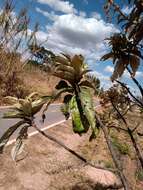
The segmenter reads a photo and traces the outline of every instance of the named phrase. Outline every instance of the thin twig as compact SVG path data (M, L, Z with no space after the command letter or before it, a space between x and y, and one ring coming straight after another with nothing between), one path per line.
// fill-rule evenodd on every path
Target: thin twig
M114 104L114 103L111 98L110 101L113 107L118 114L125 124L126 126L127 124L127 123L124 117L123 116Z
M128 130L121 127L117 127L113 125L111 126L109 126L109 128L113 128L117 130L117 131L121 131L119 130L126 132L127 134Z
M126 68L130 75L134 83L136 84L140 91L143 98L143 89L139 82L138 81L132 74L132 73L129 68L130 67L126 67Z
M104 134L106 141L107 144L113 160L115 165L117 169L118 174L123 185L125 190L129 190L130 189L126 178L123 172L122 171L120 164L117 159L117 156L115 150L113 148L111 140L109 135L105 126L100 119L99 116L95 113L96 120L97 120Z
M136 129L138 126L138 124L134 129L130 129L130 128L127 123L125 119L118 109L117 109L112 100L110 100L114 109L115 109L124 123L127 129L127 133L128 133L132 142L133 146L134 147L137 154L137 156L141 164L141 165L143 169L143 156L141 151L134 137L133 133Z
M133 94L125 84L120 81L116 80L116 82L120 84L120 85L126 89L131 96L137 103L138 106L142 108L143 108L143 103L134 96Z
M54 137L46 133L38 128L34 122L33 120L32 125L32 127L36 129L41 135L54 142L62 147L69 152L75 156L79 159L86 164L91 166L92 167L96 168L97 169L106 170L112 172L116 172L116 169L110 169L99 166L96 166L88 161L88 160L79 154L75 152L75 151L68 147L62 142L59 140L58 140Z

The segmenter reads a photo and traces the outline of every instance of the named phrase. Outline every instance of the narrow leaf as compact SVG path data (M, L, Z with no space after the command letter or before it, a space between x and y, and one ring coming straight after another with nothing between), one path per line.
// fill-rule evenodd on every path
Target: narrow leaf
M24 122L25 121L19 121L19 122L12 126L4 133L0 139L0 153L3 153L3 150L5 146L9 140L11 136Z
M18 155L22 153L24 146L24 142L23 144L24 139L26 139L28 135L27 130L28 132L28 126L24 126L24 128L23 126L19 133L18 137L17 137L15 145L12 149L11 154L13 160L15 161L17 156Z
M80 134L84 132L86 132L81 120L80 115L77 104L76 99L76 98L77 97L73 96L70 102L70 109L72 118L73 130L74 132Z
M94 90L94 88L91 82L87 80L82 81L79 85L81 86L90 87L88 88L93 88Z
M90 137L96 137L98 135L99 131L96 126L96 123L94 111L93 103L91 95L89 89L85 88L80 88L81 90L80 94L80 98L82 103L83 110L88 121L90 125L92 132L92 136Z
M55 89L56 87L57 90L61 90L60 89L69 87L69 86L66 81L62 80L56 85Z

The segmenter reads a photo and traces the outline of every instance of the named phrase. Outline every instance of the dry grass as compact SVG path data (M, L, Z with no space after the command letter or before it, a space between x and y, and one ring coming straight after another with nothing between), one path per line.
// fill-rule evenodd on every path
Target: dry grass
M0 86L1 91L0 92L0 103L2 103L5 96L11 96L24 97L29 93L25 86L23 85L23 81L21 75L22 77L22 64L20 60L22 58L17 53L13 53L4 51L4 49L0 49Z
M59 80L59 79L55 77L50 75L50 74L45 72L41 70L37 67L32 66L30 67L25 68L25 69L22 76L23 78L24 83L27 88L32 92L35 91L41 94L42 95L46 95L51 93L54 89L56 85Z
M0 175L0 189L3 190L7 189L8 190L42 190L46 189L51 190L91 190L95 189L99 190L103 190L107 189L102 187L105 186L96 182L105 179L103 180L109 182L110 171L108 175L104 173L102 179L100 174L104 171L100 171L85 165L83 163L68 152L56 144L44 138L39 135L34 136L36 137L31 137L27 142L24 153L18 158L20 159L27 155L27 156L16 164L11 160L10 156L10 152L11 146L7 148L5 154L1 155L0 162L0 168L1 166ZM94 151L95 158L99 153L99 149L95 147L96 142L93 140L91 147L87 146L86 142L88 142L89 134L80 137L72 132L71 125L70 121L61 125L48 130L48 132L60 139L70 147L87 158L88 159ZM96 158L96 162L99 163L99 160L103 158L106 150L104 142L102 146L103 155L100 153L100 157ZM83 152L87 149L88 154ZM96 140L99 144L100 139ZM94 172L96 174L95 177L93 176ZM108 150L106 156L108 156Z
M15 96L21 98L25 97L27 95L32 92L37 92L41 95L50 95L53 91L55 87L55 86L59 80L59 79L41 70L37 67L31 66L33 67L26 67L23 69L19 67L18 68L14 70L14 65L13 67L13 72L11 69L11 71L7 77L3 77L7 74L3 73L2 72L0 76L2 79L0 85L1 89L0 96L0 105L6 105L9 103L4 100L5 95L6 96ZM16 63L15 62L16 68L20 63L21 65L20 61ZM58 102L60 100L59 98Z
M1 155L0 162L1 171L0 172L0 189L3 190L7 189L8 190L42 190L46 189L51 190L91 190L95 189L97 190L106 189L97 185L95 182L97 178L92 175L97 173L96 172L83 165L83 163L59 146L44 138L39 135L36 135L28 140L25 148L25 152L18 158L21 159L26 155L27 156L16 164L11 160L10 155L10 151L11 147L8 147L3 155ZM111 168L115 168L111 158L105 141L101 132L97 139L90 142L88 141L89 137L89 133L86 134L80 137L72 132L71 124L72 123L68 122L50 129L47 132L51 134L57 138L62 140L67 145L90 161L94 164ZM133 157L134 151L131 147L130 151L130 155L126 154L119 154L118 157L122 165L124 171L128 179L134 190L142 190L142 174L138 168L138 164L135 157ZM125 142L130 144L130 141L128 137L122 133L116 133L116 131L113 131L114 135L118 135L119 141L121 137L123 143ZM107 181L107 176L104 176Z

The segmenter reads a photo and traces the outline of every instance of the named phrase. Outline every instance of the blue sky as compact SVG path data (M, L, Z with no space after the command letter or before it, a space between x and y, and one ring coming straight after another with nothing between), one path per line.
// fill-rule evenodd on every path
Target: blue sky
M111 85L110 81L110 77L113 71L113 66L111 61L101 62L99 61L101 56L108 52L108 47L104 40L105 38L110 36L113 33L119 31L115 23L112 24L107 22L104 12L103 7L105 0L42 0L15 0L16 4L15 12L17 13L22 7L27 7L29 10L29 15L31 19L31 25L28 31L32 31L34 26L35 22L38 22L40 26L39 31L37 34L37 37L40 43L44 44L44 46L50 49L56 53L60 53L63 52L73 54L83 54L87 62L95 75L100 78L102 84L106 89ZM123 79L126 82L133 88L136 88L131 82L127 73L125 73ZM123 10L126 14L130 11L129 7L125 6L120 0L115 1L121 5ZM137 78L142 82L143 74L143 68L140 68L137 74ZM2 1L0 1L0 6L2 5Z

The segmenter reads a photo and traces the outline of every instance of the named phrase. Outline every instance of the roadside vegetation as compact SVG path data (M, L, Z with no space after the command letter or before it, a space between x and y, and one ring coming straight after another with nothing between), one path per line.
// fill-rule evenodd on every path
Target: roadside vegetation
M142 116L143 104L143 87L135 77L143 58L143 48L142 44L143 38L143 0L132 0L126 1L127 6L133 7L132 11L128 15L124 14L118 4L113 0L107 0L104 7L107 18L111 20L113 14L116 21L120 29L120 32L112 35L108 40L107 38L110 52L102 57L100 61L111 59L114 66L114 70L111 79L113 83L112 87L105 91L100 87L100 81L96 77L90 76L90 70L85 62L85 58L81 55L68 55L63 53L58 55L48 50L36 41L37 23L34 30L30 35L28 32L29 21L26 10L21 10L17 17L13 19L13 11L11 3L7 1L0 16L0 24L2 29L0 56L0 63L1 71L0 76L1 80L0 84L1 90L0 96L6 101L12 103L13 107L10 112L4 114L4 119L10 119L15 118L19 119L17 123L9 128L0 139L0 152L3 153L5 146L15 131L19 128L19 132L14 146L11 151L12 159L17 162L17 157L23 150L25 141L28 137L28 130L32 127L44 137L63 147L67 151L85 164L95 168L101 168L101 166L93 163L89 156L89 152L94 143L99 142L95 148L102 147L103 140L106 145L106 149L111 158L104 159L102 169L107 170L112 168L112 172L118 176L120 183L113 186L115 187L107 187L103 189L119 189L122 187L126 190L131 190L142 189L143 163L143 142L142 138L143 134ZM61 110L65 116L66 120L71 118L72 128L73 132L79 134L79 140L81 135L88 135L88 142L84 143L86 148L82 148L84 156L73 150L64 143L54 136L41 130L36 124L34 119L36 114L44 107L41 117L44 123L46 112L50 104L58 100L60 97L63 104ZM21 75L27 69L30 74L30 69L35 72L44 74L45 78L51 77L56 77L55 82L55 88L41 94L36 92L32 93L22 80ZM137 98L127 85L120 80L125 71L129 73L130 77L140 94ZM94 108L93 96L100 97L101 110ZM24 59L25 52L29 52L29 58ZM133 173L134 178L131 179L130 168ZM133 169L128 165L128 161L133 165ZM24 41L24 49L21 50L21 46ZM11 50L11 43L15 44ZM36 88L34 90L39 91Z
M34 60L34 56L31 52L30 46L36 47L37 42L36 37L36 33L38 30L38 24L35 24L35 28L33 32L28 31L30 24L30 19L28 15L28 11L25 7L19 11L18 15L15 15L14 10L14 5L12 1L4 1L1 13L0 14L0 29L1 27L0 36L1 41L0 44L0 100L0 104L7 104L10 102L5 101L4 97L9 96L15 96L19 98L23 98L30 93L34 91L38 91L43 95L47 93L51 93L54 87L55 82L59 80L51 76L49 72L48 73L44 71L36 64L38 60ZM34 64L31 63L33 60Z

